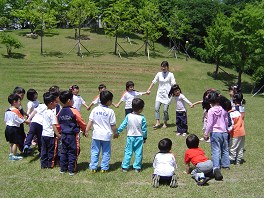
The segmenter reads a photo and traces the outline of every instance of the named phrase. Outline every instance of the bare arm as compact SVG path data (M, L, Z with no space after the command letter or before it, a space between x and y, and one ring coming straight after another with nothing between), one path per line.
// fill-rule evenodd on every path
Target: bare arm
M186 168L184 172L183 173L189 174L190 164L191 163L186 163Z
M193 108L194 106L195 105L200 104L204 101L198 101L192 104L191 105L190 107Z
M35 111L34 109L28 118L25 123L30 123L31 120L37 112L36 109Z
M61 136L58 132L56 125L53 124L52 127L55 134L58 139L61 139Z
M123 101L120 100L115 106L117 109L119 106Z
M111 125L111 128L114 134L113 137L114 139L119 137L119 135L117 131L116 125Z
M93 121L91 121L89 120L88 124L87 124L85 132L82 134L86 137L90 136L89 135L89 131L92 125L93 125Z
M147 91L147 94L150 94L151 92L151 90L150 92L151 88L156 84L152 83L151 84L149 87Z

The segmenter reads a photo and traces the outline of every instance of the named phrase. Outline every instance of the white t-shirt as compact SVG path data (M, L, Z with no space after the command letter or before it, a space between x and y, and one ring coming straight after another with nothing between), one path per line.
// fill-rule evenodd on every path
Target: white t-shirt
M21 114L20 113L18 109L14 108L10 108L9 110L5 112L4 120L6 125L9 126L21 127L20 126L20 124L24 122L25 120Z
M53 137L54 137L54 131L52 125L56 125L57 123L57 119L55 114L52 110L48 109L49 110L44 111L43 116L43 127L42 136Z
M80 112L81 108L81 104L82 106L85 102L80 95L73 95L73 99L74 103L72 107L75 108Z
M111 125L116 125L116 120L114 111L106 106L101 105L96 107L95 107L90 114L89 118L90 119L88 120L93 122L93 126L92 139L107 141L111 141L112 133Z
M41 125L42 125L43 121L43 115L44 111L48 110L47 109L47 107L44 103L40 103L42 104L39 104L39 106L33 110L36 110L36 113L32 119L31 122L35 122Z
M132 109L132 101L133 99L138 97L138 98L142 96L142 93L137 91L133 91L131 92L125 91L122 96L121 99L121 101L125 102L125 109Z
M176 105L176 111L186 111L185 101L188 105L191 105L192 104L181 92L179 96L174 96Z
M98 95L93 99L92 103L95 104L101 105L100 99L100 95Z
M171 98L168 97L168 95L172 85L176 83L174 75L171 72L167 71L166 73L160 72L157 73L152 83L155 84L158 82L159 82L159 84L157 92L156 101L160 102L164 104L170 104L171 102Z
M156 174L162 176L172 176L174 173L175 169L177 169L176 159L173 153L157 153L155 156L153 164L154 170L154 174Z
M29 116L31 114L35 107L36 108L37 108L39 104L38 100L37 99L34 101L28 101L27 106L27 112L29 108L30 109Z

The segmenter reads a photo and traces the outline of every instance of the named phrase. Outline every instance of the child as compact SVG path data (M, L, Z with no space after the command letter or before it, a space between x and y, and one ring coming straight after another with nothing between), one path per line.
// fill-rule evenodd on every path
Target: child
M212 157L215 175L216 176L220 174L220 156L221 158L221 163L222 167L229 171L230 161L229 159L228 144L227 140L228 136L227 130L228 122L227 111L226 105L228 100L224 97L218 94L219 93L215 92L209 94L207 99L209 103L213 106L209 109L208 114L208 120L206 129L204 135L203 134L204 139L207 139L207 136L210 131Z
M21 160L23 158L22 156L18 156L17 151L17 146L19 145L18 140L19 142L19 135L21 130L20 128L20 124L25 122L25 120L18 109L21 105L20 99L21 100L20 96L19 96L15 94L11 94L8 98L8 102L12 105L11 106L5 113L4 121L5 121L6 126L5 133L6 141L10 143L10 150L9 159L11 159L13 161L17 160Z
M39 156L41 156L41 138L43 127L43 112L47 110L47 106L43 103L40 103L37 108L34 109L26 121L31 124L30 125L29 131L24 142L24 147L23 152L26 157L28 155L28 151L31 145L31 142L34 136L37 137L37 142L38 146Z
M34 109L34 108L38 107L39 103L37 99L38 97L38 93L33 89L29 89L27 92L27 99L29 100L27 104L27 115L29 116L32 112Z
M204 109L202 120L203 128L202 127L203 133L204 133L206 129L207 124L208 110L210 109L210 105L208 101L207 100L208 94L212 93L213 91L214 93L214 89L208 89L204 92L203 96L203 100L201 101L196 102L191 105L191 108L193 108L195 104L196 105L201 103L202 104L202 108ZM205 140L203 137L199 140L201 141L207 141L205 142L210 143L210 138L207 140Z
M132 81L128 81L127 83L126 81L126 90L123 94L120 101L115 106L117 109L121 103L124 102L125 102L125 117L128 114L133 112L132 105L132 100L137 97L141 97L143 95L147 94L147 92L138 92L134 90L134 83Z
M244 105L246 102L244 98L243 100L243 96L242 93L238 92L237 93L233 95L233 98L234 108L232 108L240 112L243 120L244 120L245 114L245 108L241 105Z
M74 103L72 107L77 109L80 113L81 107L81 105L85 106L88 111L89 109L89 108L83 99L79 94L78 96L79 91L79 87L76 85L72 85L74 86L70 86L70 90L73 94L73 99Z
M91 107L95 104L101 105L99 104L101 104L100 99L100 95L97 95L93 100L91 104L88 106L90 108L88 109L89 111ZM105 90L106 90L106 86L104 84L100 84L98 87L98 89L100 93Z
M43 128L42 135L41 139L42 143L41 160L40 158L41 163L41 167L42 169L47 168L52 168L54 167L57 149L57 141L55 137L55 136L59 139L61 137L56 127L57 123L57 119L55 113L51 110L56 107L56 97L51 94L50 92L46 92L43 96L44 98L44 102L47 106L47 110L43 112Z
M78 156L80 152L79 140L79 136L80 128L84 131L85 131L86 125L84 121L81 116L80 112L76 109L72 107L74 102L73 101L73 94L69 91L63 91L60 95L60 101L62 102L63 106L63 107L60 111L57 116L58 122L57 129L61 131L62 151L60 157L60 166L61 170L60 173L63 174L68 170L69 171L69 175L74 175L76 169Z
M187 134L188 127L187 120L187 116L185 102L189 105L191 106L193 104L183 95L179 86L175 84L171 86L171 89L168 96L169 96L169 99L172 96L174 96L176 105L176 121L177 131L176 135L178 136L182 134L184 136L188 135Z
M237 85L233 85L229 87L229 95L231 99L230 100L232 104L233 109L235 105L235 103L234 105L233 98L234 94L238 93L236 92L241 92L241 88Z
M127 126L127 141L125 149L124 158L124 159L121 166L123 172L127 172L129 168L131 159L134 151L135 154L135 160L133 166L135 172L138 173L141 171L142 155L143 147L143 143L145 143L147 138L147 128L146 121L145 117L141 114L144 108L144 102L142 99L136 98L132 100L132 106L133 112L127 115L119 127L117 131L119 135Z
M190 166L190 162L197 167L191 172L191 177L195 179L197 183L197 185L204 185L210 178L204 176L212 175L213 173L213 164L211 160L210 161L208 157L205 157L205 153L202 149L198 147L199 145L199 139L196 135L192 134L187 137L186 142L188 149L185 153L185 156L184 161L186 165L186 169L183 173L189 174ZM216 181L218 178L222 180L222 177L216 177Z
M242 116L240 112L234 109L232 109L231 104L231 103L229 100L228 107L228 130L230 134L229 147L229 155L230 163L240 165L244 150L245 138L244 119L243 121Z
M60 103L61 104L59 97L60 97L60 91L57 89L51 87L49 90L49 91L52 95L56 97L56 108L55 109L51 109L55 112L56 116L61 109Z
M172 141L168 138L164 138L158 143L158 147L160 151L155 155L153 163L154 170L154 174L152 174L153 183L153 187L157 188L160 184L168 184L171 186L170 187L174 188L178 186L177 181L177 177L174 172L177 168L176 159L173 153L170 152L172 145Z
M20 125L20 130L22 131L19 131L18 140L18 147L21 152L23 152L24 141L26 136L24 129L24 125L22 122ZM20 87L16 87L13 91L13 94L15 94L19 96L20 96L20 101L22 101L24 99L25 91L24 89ZM18 108L22 116L26 116L29 117L27 113L23 110L22 106L20 104L20 107ZM28 123L29 122L25 123L28 124Z
M86 127L85 133L84 134L87 138L89 134L88 132L92 125L94 129L92 133L91 157L91 163L89 164L89 168L91 173L95 173L97 171L99 156L102 147L102 159L100 167L101 167L101 172L104 173L108 171L111 152L111 141L112 131L114 134L113 138L117 138L119 136L117 132L116 125L116 120L114 111L107 107L112 104L113 94L110 92L105 90L100 93L100 97L101 105L94 108L91 112L89 117L89 121Z

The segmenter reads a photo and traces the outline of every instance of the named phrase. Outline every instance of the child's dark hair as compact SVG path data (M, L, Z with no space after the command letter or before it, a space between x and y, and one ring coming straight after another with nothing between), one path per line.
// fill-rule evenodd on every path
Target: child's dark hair
M132 86L134 87L134 83L132 81L128 81L127 83L126 81L126 89L127 91L129 87Z
M229 100L225 97L221 95L217 92L213 92L209 94L207 98L207 100L209 103L220 104L218 105L222 106L223 109L227 111L228 107L227 109L227 103Z
M138 111L144 108L144 101L142 99L138 98L134 98L132 102L132 107L133 111L137 112Z
M29 89L27 92L27 99L30 101L34 101L34 95L37 94L39 94L33 89Z
M106 85L102 84L101 83L98 87L98 89L99 91L104 88L106 88Z
M167 66L168 69L169 67L169 65L167 61L163 61L161 64L161 66Z
M75 89L79 89L80 88L76 85L71 85L73 86L70 86L69 90L71 91Z
M14 94L23 94L21 93L25 94L25 90L24 89L20 87L16 87L13 91Z
M51 87L49 91L53 96L58 97L60 96L60 91L56 89L51 89Z
M114 95L110 92L106 90L104 92L103 90L100 94L100 101L102 105L105 105L110 99L112 102L113 96Z
M180 90L180 93L182 93L181 89L180 88L176 83L175 85L173 85L171 86L171 90L169 92L168 97L171 98L169 97L174 96L174 91L178 89Z
M238 92L235 94L234 93L233 99L233 103L238 104L242 104L242 105L246 103L245 99L243 99L243 97L242 93Z
M189 149L194 148L198 148L199 144L199 139L195 134L191 134L186 138L186 142L187 146Z
M55 85L51 86L49 89L49 93L50 91L51 90L55 90L53 89L59 90L59 87Z
M43 94L44 103L48 106L51 102L55 102L56 101L56 97L49 92L47 92Z
M210 106L209 101L208 103L206 96L207 98L207 95L215 91L213 90L215 89L208 89L204 92L203 96L202 107L204 110L205 108L207 112L210 108Z
M12 106L15 101L16 101L16 102L20 99L22 98L18 95L16 94L10 94L8 97L8 101Z
M63 104L67 104L65 103L69 100L67 99L73 99L73 95L71 91L63 91L62 93L61 91L60 97L59 95L60 100Z
M170 151L172 146L172 142L169 138L165 138L161 140L160 140L158 144L158 149L159 147L160 152L166 153Z
M241 92L241 87L237 85L233 85L229 87L229 92L231 89L234 93Z
M224 110L228 111L232 109L232 104L230 100L228 100L225 105L226 109Z

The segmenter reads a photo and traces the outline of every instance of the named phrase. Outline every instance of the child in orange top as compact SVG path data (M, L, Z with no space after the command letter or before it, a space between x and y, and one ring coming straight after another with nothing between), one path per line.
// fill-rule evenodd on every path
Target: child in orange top
M245 141L245 136L244 121L242 118L242 114L238 111L234 109L232 109L231 104L231 103L229 100L228 107L228 132L230 133L229 146L229 155L230 163L239 165L243 156L244 147Z

